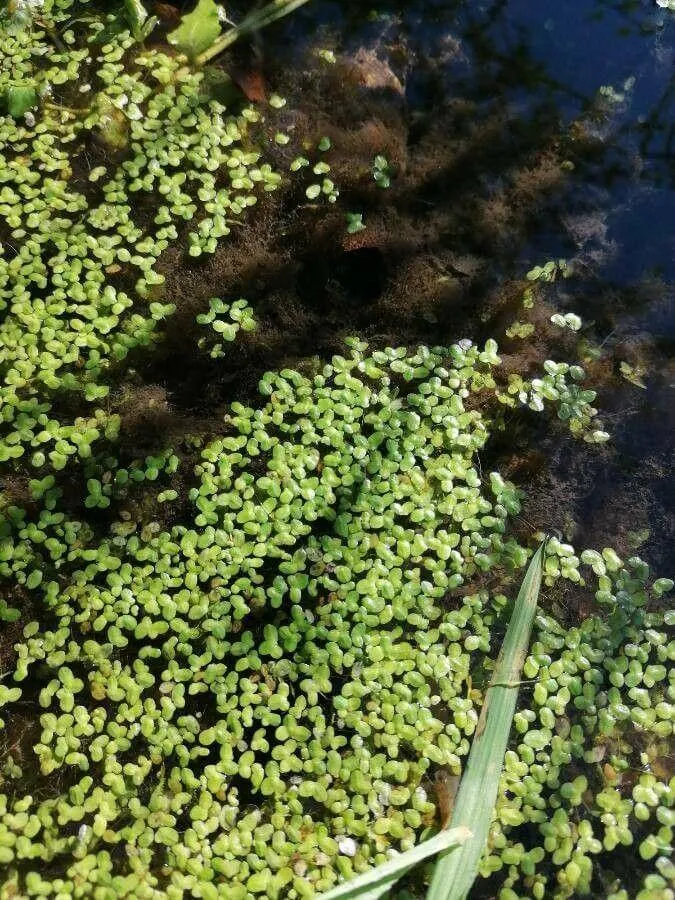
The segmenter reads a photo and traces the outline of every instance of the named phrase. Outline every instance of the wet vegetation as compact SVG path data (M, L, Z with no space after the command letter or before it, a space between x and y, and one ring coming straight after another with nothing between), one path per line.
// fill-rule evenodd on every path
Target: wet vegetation
M101 5L83 0L10 0L0 16L0 898L311 898L421 842L451 821L446 785L465 763L525 566L546 533L542 589L488 841L470 897L672 898L674 802L671 579L672 565L672 264L655 211L672 199L673 81L659 66L673 54L673 22L663 4L587 3L582 24L651 50L646 101L637 78L616 63L575 73L546 62L546 33L563 27L558 10L527 37L519 4L390 3L369 13L358 3L300 2L268 31L261 10L242 2L227 14L246 26L226 48L229 27L214 2ZM424 896L431 872L422 865L395 890L399 898Z

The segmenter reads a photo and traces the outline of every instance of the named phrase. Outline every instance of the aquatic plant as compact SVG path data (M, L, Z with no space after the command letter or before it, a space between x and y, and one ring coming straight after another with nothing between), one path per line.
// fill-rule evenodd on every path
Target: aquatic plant
M205 337L198 339L198 345L201 349L210 343L210 357L217 358L225 356L225 349L222 341L233 342L240 331L252 331L256 329L257 325L253 311L246 301L241 299L229 304L217 298L212 298L209 302L209 312L197 315L196 320L199 324L210 327L210 329L223 340L210 341Z
M193 63L201 66L221 53L241 37L255 32L292 12L305 4L308 0L272 0L264 6L253 10L240 23L235 25L228 20L222 7L213 0L198 0L194 9L183 16L180 24L168 37L170 42L190 58ZM222 25L228 23L231 27L223 33Z
M476 878L490 828L500 780L501 765L507 746L522 676L522 667L528 648L531 629L538 603L542 577L542 564L545 548L543 543L532 558L514 605L514 609L484 701L467 763L454 804L451 822L457 827L463 825L472 829L472 836L454 852L444 851L437 861L432 882L427 895L428 900L464 900Z
M401 854L394 855L385 863L337 886L322 896L327 900L372 900L389 895L392 888L401 877L422 861L444 850L455 850L471 837L471 833L467 828L460 827L452 830L444 829Z
M154 28L158 23L158 18L155 16L150 16L141 0L125 0L124 4L124 8L134 39L139 42L143 41L148 38Z
M582 322L579 316L573 313L562 314L557 313L551 316L551 322L561 328L567 328L574 332L579 331L582 325Z
M327 177L323 177L320 181L311 183L306 189L305 193L308 199L315 200L323 195L331 203L335 203L339 195L339 191L332 180ZM322 159L312 167L312 173L316 176L326 176L330 173L331 169L330 165ZM297 158L291 166L291 170L296 170L304 167L306 161L302 158ZM323 149L328 149L329 145L325 145ZM318 149L322 149L320 145Z
M120 423L115 415L97 405L109 392L110 381L129 353L157 342L162 323L176 308L161 300L164 277L156 268L159 257L177 238L181 223L193 223L188 238L190 256L212 253L246 209L257 202L257 190L274 191L282 178L248 143L247 130L259 115L251 106L232 116L206 89L202 73L182 71L180 61L158 50L141 50L116 16L85 16L62 49L52 47L50 35L68 20L74 4L63 0L34 16L34 9L24 4L5 14L0 48L9 65L0 76L0 93L5 95L11 114L0 119L1 177L0 212L10 231L0 250L0 357L5 375L0 393L3 415L0 437L0 460L6 462L30 456L33 466L63 469L70 459L88 458L96 441L114 439ZM81 394L87 413L70 422L53 417L54 397ZM38 103L34 114L19 109L18 88L32 90ZM99 165L91 166L87 142L99 147ZM74 173L86 168L92 188Z
M355 234L367 228L363 222L363 213L349 212L346 215L347 227L346 229L349 234Z
M138 45L153 24L142 3L128 2L103 17L86 2L14 3L2 13L0 92L0 214L5 221L0 258L1 368L0 619L5 625L0 686L0 857L3 895L32 897L309 898L422 844L441 823L432 789L437 771L458 771L474 737L513 593L531 551L510 532L523 495L515 485L483 467L488 439L522 408L536 411L590 442L606 440L581 366L548 359L540 372L503 375L497 343L372 350L351 338L344 355L264 374L254 404L233 403L208 439L188 434L180 447L163 434L148 452L127 449L118 391L133 374L130 359L153 351L177 305L165 292L161 257L170 247L186 249L188 261L215 252L231 225L282 179L252 140L259 109L227 110L215 85L172 52ZM542 564L546 588L587 593L595 612L573 627L539 611L497 802L480 873L500 876L500 900L521 896L562 898L592 889L592 876L618 899L627 890L621 856L632 842L641 900L664 890L672 876L673 785L660 761L673 728L672 613L665 608L669 579L652 579L640 558L621 559L611 548L582 551L552 538ZM218 361L257 319L247 301L197 297L197 347ZM308 170L312 199L337 197L325 138L289 166ZM532 282L550 282L566 271L561 260L529 273ZM5 478L23 477L24 493L7 490Z
M517 400L535 411L542 411L547 403L555 404L558 417L567 423L572 434L590 443L603 443L609 439L609 434L600 427L601 423L594 420L598 410L590 405L595 400L596 391L582 388L578 382L585 377L583 367L546 360L542 377L525 380L519 375L513 373L509 376L507 389L498 393L499 398L505 405L514 406Z
M2 704L38 703L42 731L34 749L42 776L56 776L67 787L46 799L14 792L3 808L0 841L9 879L31 897L44 893L46 883L31 860L49 858L59 871L63 889L82 897L113 875L125 889L153 896L163 866L176 890L165 895L309 897L416 844L435 816L423 779L437 767L457 768L468 751L484 694L480 671L491 671L492 645L503 627L506 599L499 589L480 587L482 572L501 573L500 586L523 566L529 553L508 535L507 518L519 511L518 491L494 472L484 482L476 458L489 435L489 421L468 402L500 364L493 345L368 352L364 344L351 340L349 354L304 375L289 369L263 376L259 408L233 403L220 436L203 447L193 490L194 522L164 530L157 524L130 535L117 528L101 541L84 523L43 507L36 515L12 506L3 512L1 577L23 584L44 611L42 622L29 622L16 646L15 685ZM636 833L645 862L668 851L672 789L655 775L656 793L627 796L620 789L621 770L635 765L634 752L654 764L672 729L665 613L647 611L648 569L639 559L623 561L610 549L576 555L570 546L551 540L544 563L545 581L586 584L606 610L571 630L540 613L524 672L535 688L517 712L482 874L504 869L504 897L522 880L558 898L584 883L593 854L608 852ZM580 792L603 819L566 842L548 840L548 828L577 822ZM577 779L593 784L599 760L610 766L592 797ZM542 842L525 849L518 828L528 822ZM127 846L127 863L112 862L116 845ZM673 585L664 578L650 588L656 598ZM633 728L649 740L631 748ZM35 489L47 497L50 483Z
M646 385L644 381L645 372L642 366L633 366L625 361L621 361L619 367L620 373L624 379L642 390L646 390Z
M377 155L374 159L372 165L372 171L373 177L378 187L385 189L389 187L391 183L391 169L385 156L381 155Z

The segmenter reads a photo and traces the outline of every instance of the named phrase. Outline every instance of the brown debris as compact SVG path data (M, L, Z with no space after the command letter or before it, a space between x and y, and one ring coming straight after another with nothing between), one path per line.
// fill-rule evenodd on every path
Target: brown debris
M152 6L153 14L157 16L161 25L167 28L174 28L178 26L181 20L181 12L174 4L165 2L155 2Z
M341 72L348 80L370 90L390 90L402 96L405 92L404 87L397 75L393 72L388 62L379 58L373 49L361 48L352 57L344 57L339 64Z
M229 73L233 81L242 92L248 101L264 103L267 99L267 90L264 76L262 72L259 68L253 68L233 67Z

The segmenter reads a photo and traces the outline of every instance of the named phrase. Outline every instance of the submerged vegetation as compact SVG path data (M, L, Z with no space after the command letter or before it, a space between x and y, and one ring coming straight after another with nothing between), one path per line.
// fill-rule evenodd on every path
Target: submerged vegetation
M222 69L204 67L206 51L228 36L212 21L209 41L193 32L189 13L163 43L140 2L101 14L94 3L46 0L10 3L0 19L0 365L0 715L0 898L311 898L416 846L449 823L437 784L461 773L490 684L515 593L538 537L515 528L525 493L506 476L482 467L492 444L513 429L572 434L591 454L608 440L584 366L580 316L548 307L545 291L567 268L559 259L529 272L505 340L526 343L535 331L549 328L567 358L540 350L518 368L491 336L479 342L444 333L435 346L380 346L348 335L340 353L265 370L254 394L231 397L205 427L162 428L163 395L143 381L143 367L160 352L175 321L188 358L198 367L237 366L238 353L266 327L253 298L218 282L186 304L166 289L166 260L173 252L186 274L203 273L241 224L269 214L265 198L282 190L309 218L338 204L341 168L328 161L334 138L299 133L277 94L256 105L242 98ZM646 562L607 547L582 551L554 536L545 545L542 592L477 888L503 899L593 896L646 900L672 896L675 782L669 764L675 713L669 579L652 577ZM362 179L386 198L402 178L382 125ZM337 219L348 240L368 240L363 213L341 211ZM555 610L571 596L588 614L569 622ZM423 896L429 871L399 891ZM145 431L140 451L133 416Z

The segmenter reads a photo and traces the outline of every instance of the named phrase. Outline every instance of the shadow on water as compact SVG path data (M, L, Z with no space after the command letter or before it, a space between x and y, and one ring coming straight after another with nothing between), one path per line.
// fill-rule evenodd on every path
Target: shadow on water
M194 266L179 254L163 260L169 295L179 305L159 354L139 367L142 389L161 393L159 432L188 430L196 418L216 428L226 402L234 398L254 401L258 378L264 370L341 352L344 335L359 332L373 344L449 343L462 337L499 336L522 298L524 274L533 266L561 256L569 261L575 277L553 287L546 302L584 317L586 342L597 350L587 367L599 390L598 405L613 435L612 444L598 451L560 435L541 436L535 454L516 430L488 451L482 465L501 465L527 490L530 498L522 518L534 527L555 528L579 546L614 546L623 553L641 552L660 572L673 572L672 458L675 316L672 291L675 274L675 79L675 19L650 2L531 3L517 0L480 4L434 0L381 3L371 12L360 3L315 1L221 62L245 82L254 74L259 88L288 96L289 106L268 118L266 140L278 167L286 169L303 144L314 162L319 138L328 135L333 147L325 155L341 194L336 205L307 203L302 178L273 199L208 261ZM195 316L214 293L250 300L262 325L230 360L194 359ZM500 341L525 370L543 352L556 356L556 347L535 335L531 348ZM378 153L387 157L392 186L383 190L373 181L372 162ZM349 236L344 228L346 211L362 212L366 230ZM278 147L272 137L279 128L291 135L289 147ZM622 376L622 363L631 367L642 387ZM316 54L319 49L336 51L333 66ZM131 406L143 412L130 385ZM146 418L137 433L152 433Z

